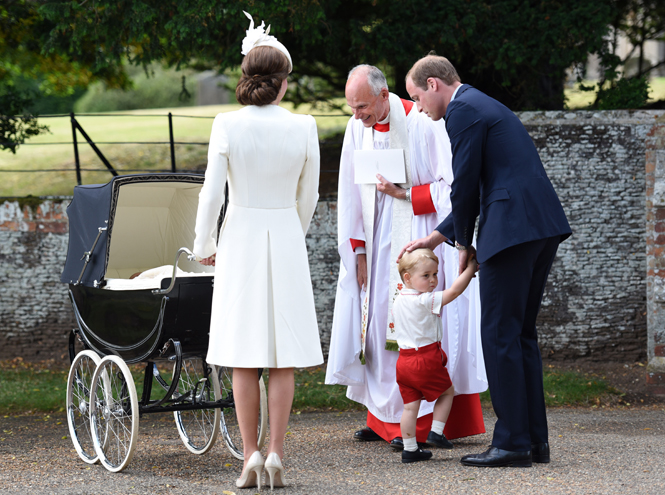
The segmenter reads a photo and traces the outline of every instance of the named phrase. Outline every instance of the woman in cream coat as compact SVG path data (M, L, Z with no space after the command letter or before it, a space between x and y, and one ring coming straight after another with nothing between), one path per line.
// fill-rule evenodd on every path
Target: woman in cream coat
M204 184L199 198L194 253L204 259L202 263L216 266L208 356L209 363L233 368L233 389L238 419L243 441L245 462L242 476L236 482L239 487L260 486L264 462L257 445L259 399L258 368L269 368L269 395L270 440L265 469L272 485L284 486L281 458L294 391L294 367L316 366L323 362L313 298L305 239L318 199L319 149L316 125L314 117L293 114L277 105L286 91L291 62L288 52L273 36L262 35L255 39L242 62L242 76L236 91L237 101L248 106L238 111L219 114L213 122ZM216 244L217 221L224 198L224 185L229 180L229 207Z

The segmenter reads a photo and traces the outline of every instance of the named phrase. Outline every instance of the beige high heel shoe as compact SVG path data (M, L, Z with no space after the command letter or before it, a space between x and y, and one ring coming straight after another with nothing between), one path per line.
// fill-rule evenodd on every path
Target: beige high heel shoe
M262 473L264 465L264 461L259 451L255 451L250 457L240 478L236 479L236 486L239 488L249 488L256 484L257 489L261 490L261 483Z
M264 468L269 478L271 491L275 487L285 487L284 470L281 461L278 455L273 452L268 455L264 465Z

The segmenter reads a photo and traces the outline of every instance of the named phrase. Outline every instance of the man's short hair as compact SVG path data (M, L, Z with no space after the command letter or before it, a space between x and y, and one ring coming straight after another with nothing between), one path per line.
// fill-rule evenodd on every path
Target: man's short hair
M367 75L367 79L372 93L374 96L378 96L383 88L384 89L389 90L387 81L382 71L374 66L366 64L362 64L352 68L347 77L347 82L354 77L364 73Z
M423 90L427 90L427 78L434 77L441 79L446 85L451 85L455 82L461 82L458 73L450 61L444 57L435 55L429 55L422 58L416 62L407 74L406 79L410 78L415 85Z
M427 248L418 248L411 252L405 252L400 259L398 263L398 271L401 279L404 281L404 274L411 271L418 263L424 259L429 259L434 261L438 266L439 260L433 251Z

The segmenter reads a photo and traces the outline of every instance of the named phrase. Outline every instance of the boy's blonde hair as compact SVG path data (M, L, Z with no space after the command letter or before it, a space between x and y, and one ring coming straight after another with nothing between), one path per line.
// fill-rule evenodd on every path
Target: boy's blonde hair
M418 263L424 259L429 259L433 261L438 265L439 259L431 249L425 248L420 248L410 252L405 252L398 263L398 267L399 275L404 283L404 273L410 272Z

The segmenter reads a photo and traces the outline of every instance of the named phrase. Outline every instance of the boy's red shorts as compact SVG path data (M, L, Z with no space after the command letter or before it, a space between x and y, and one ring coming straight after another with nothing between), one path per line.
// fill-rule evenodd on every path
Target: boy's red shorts
M447 357L438 342L417 349L400 349L396 367L396 378L404 404L407 404L424 398L428 402L436 401L440 395L453 385L446 367Z

